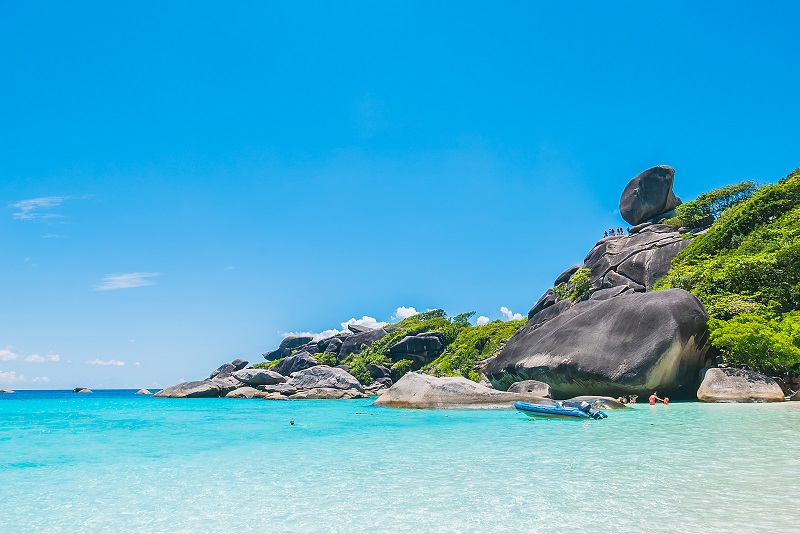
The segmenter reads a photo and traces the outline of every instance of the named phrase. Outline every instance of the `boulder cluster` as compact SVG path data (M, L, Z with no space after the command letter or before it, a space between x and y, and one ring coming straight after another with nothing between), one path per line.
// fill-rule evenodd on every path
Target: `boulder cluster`
M164 389L153 395L157 397L190 398L224 397L233 398L261 398L273 400L298 399L324 399L361 398L368 397L370 393L357 379L343 369L315 364L287 370L282 373L277 371L248 367L248 361L238 359L219 367L206 380L181 383ZM294 358L297 354L285 359Z

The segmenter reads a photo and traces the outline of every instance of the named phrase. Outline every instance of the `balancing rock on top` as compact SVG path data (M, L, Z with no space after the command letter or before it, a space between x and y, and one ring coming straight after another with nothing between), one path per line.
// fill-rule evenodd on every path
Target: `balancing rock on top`
M674 178L674 168L664 165L645 170L630 181L625 188L620 199L620 213L624 220L633 225L637 225L673 210L682 203L679 197L675 196L672 190Z

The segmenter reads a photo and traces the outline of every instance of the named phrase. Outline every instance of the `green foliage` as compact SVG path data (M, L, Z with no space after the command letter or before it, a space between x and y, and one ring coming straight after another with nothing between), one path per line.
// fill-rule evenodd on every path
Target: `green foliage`
M581 300L588 296L591 289L591 281L590 283L591 270L585 267L577 270L570 278L568 282L560 284L553 288L557 300L569 300L573 302Z
M368 385L372 383L372 379L366 367L367 362L363 359L358 359L352 363L350 373L363 384Z
M253 365L252 367L259 369L272 370L283 358L275 360L260 362Z
M412 369L414 362L408 359L403 359L394 363L391 367L391 373L393 380L397 380L400 378Z
M780 325L789 317L787 325L797 324L790 314L800 309L800 168L773 185L762 186L751 197L726 210L706 234L697 236L673 261L670 273L656 284L657 289L676 287L692 292L704 303L712 320L709 324L712 344L721 350L728 361L760 367L764 370L772 370L798 363Z
M502 346L527 321L519 320L517 321L495 321L485 325L477 326L469 326L462 329L456 339L447 348L441 356L423 368L424 371L435 376L462 376L477 382L480 379L475 367L476 362L483 360L495 354Z
M313 355L319 365L327 365L332 367L337 365L338 363L337 359L337 355L333 353L319 353Z
M743 313L727 321L714 319L710 320L711 340L714 345L720 348L728 361L744 364L775 372L782 372L794 365L800 364L800 312L792 311L778 318L769 316L765 314Z
M684 226L690 228L694 228L706 225L717 218L728 209L751 198L758 188L753 182L747 181L723 187L703 194L694 200L680 205L675 209L676 215L666 223L679 227Z

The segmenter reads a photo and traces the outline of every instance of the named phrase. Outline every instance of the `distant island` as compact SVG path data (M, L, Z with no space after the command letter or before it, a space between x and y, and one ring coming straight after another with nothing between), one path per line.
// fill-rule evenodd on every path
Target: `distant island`
M773 402L799 399L798 366L800 362L800 168L770 186L744 182L717 189L684 204L673 192L674 169L657 165L630 180L621 197L619 211L630 227L606 231L581 264L567 268L529 310L527 319L471 325L472 311L450 317L442 310L430 310L376 330L350 324L348 332L323 339L290 335L252 367L243 359L224 364L203 381L182 383L162 390L155 397L233 397L277 399L319 398L340 399L379 396L375 404L408 407L509 407L515 400L588 399L605 407L621 407L613 399L627 400L657 391L664 396L713 402Z

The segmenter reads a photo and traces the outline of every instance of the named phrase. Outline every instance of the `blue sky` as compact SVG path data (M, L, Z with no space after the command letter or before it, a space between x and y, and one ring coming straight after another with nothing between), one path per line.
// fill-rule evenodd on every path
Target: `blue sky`
M676 168L676 193L688 200L709 189L747 179L771 183L800 165L797 3L513 2L258 2L229 5L194 1L117 3L17 3L6 5L0 18L0 293L0 388L157 387L204 377L219 364L240 356L254 363L289 331L319 332L365 316L388 322L400 306L503 318L502 308L524 314L564 268L581 260L606 228L624 225L616 210L626 181L647 167L666 163Z

